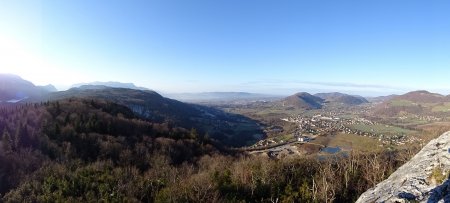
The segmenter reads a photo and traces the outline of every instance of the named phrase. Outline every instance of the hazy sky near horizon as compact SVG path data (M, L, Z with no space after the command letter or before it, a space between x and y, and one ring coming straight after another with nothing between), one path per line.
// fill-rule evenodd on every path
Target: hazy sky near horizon
M380 95L421 89L450 94L450 0L375 0L371 1L321 0L247 0L148 0L144 1L88 0L47 1L31 0L1 0L0 5L0 72L17 74L39 85L51 83L61 88L80 82L103 81L133 82L137 85L164 92L243 91L264 93L285 94L301 91L338 91L368 95Z

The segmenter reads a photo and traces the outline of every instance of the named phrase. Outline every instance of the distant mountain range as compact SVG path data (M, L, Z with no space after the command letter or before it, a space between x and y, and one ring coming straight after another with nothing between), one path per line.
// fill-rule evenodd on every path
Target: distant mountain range
M104 86L116 88L124 88L140 90L150 90L150 89L142 87L139 87L135 85L132 83L124 83L112 81L107 82L103 82L95 81L97 82L83 83L78 83L71 86L72 88L76 87L87 86Z
M368 103L368 100L361 96L354 95L350 95L337 92L332 92L334 93L319 93L314 95L314 96L319 97L325 100L326 102L337 103L345 104L350 105L357 105L365 103Z
M369 97L366 99L370 102L383 102L391 99L397 96L399 96L394 94L392 95L383 96L373 97Z
M0 102L16 102L24 99L34 97L38 97L57 90L52 85L42 86L36 86L32 83L23 79L19 76L8 74L0 74Z
M306 109L320 109L323 105L328 104L356 105L364 104L369 102L366 99L360 96L349 95L341 93L336 92L330 93L320 93L312 95L308 93L304 92L300 92L285 98L280 102L284 106L289 106L297 108Z
M49 85L41 86L36 86L39 88L47 91L48 92L56 92L58 91L55 86L54 86L50 84Z
M249 100L269 100L277 98L279 98L279 96L272 95L260 94L244 92L204 92L200 93L188 93L168 94L164 95L170 98L182 101L191 102L213 102L222 101L226 102L226 101Z
M105 100L125 106L141 117L157 122L165 122L186 128L196 128L225 143L246 142L252 140L252 137L260 132L259 124L243 116L227 113L220 110L200 105L184 103L173 99L166 98L154 91L138 87L131 83L107 82L96 82L91 85L83 85L63 91L57 91L53 85L41 86L36 86L18 76L6 74L0 74L0 103L32 102L37 102L75 98L84 98ZM402 114L440 115L450 113L450 97L422 90L407 93L403 95L393 95L369 99L377 105L371 110L376 114L388 116L396 116ZM337 92L329 93L320 93L313 95L305 92L301 92L273 102L271 104L304 109L319 109L326 105L357 105L366 103L369 101L361 96L349 95ZM213 101L256 100L268 98L273 99L277 96L239 92L208 92L193 94L178 94L178 99L182 100ZM242 121L252 127L246 129L234 129L229 125L234 125Z

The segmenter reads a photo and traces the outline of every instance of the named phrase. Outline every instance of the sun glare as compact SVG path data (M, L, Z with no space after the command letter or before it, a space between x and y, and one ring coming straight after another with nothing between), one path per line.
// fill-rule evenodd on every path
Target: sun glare
M78 79L82 79L82 76L74 71L69 72L62 67L51 63L41 53L26 46L15 39L0 35L0 73L7 73L19 75L26 79L31 81L37 85L43 85L47 84L51 81L58 85L68 85L75 82ZM67 75L71 75L70 79Z
M37 69L41 69L44 65L43 61L37 56L32 53L24 46L18 42L13 39L2 36L0 36L0 67L1 72L20 74L27 73L33 73L37 71Z

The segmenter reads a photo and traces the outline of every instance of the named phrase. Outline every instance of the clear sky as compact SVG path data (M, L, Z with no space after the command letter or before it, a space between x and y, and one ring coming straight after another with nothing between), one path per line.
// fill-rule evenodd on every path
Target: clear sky
M368 95L380 95L421 89L450 94L450 0L356 0L352 1L338 0L177 0L147 0L143 1L87 0L42 1L36 0L0 0L0 72L17 74L39 85L51 83L60 88L67 87L74 83L97 81L114 81L129 82L163 92L242 91L279 94L288 94L300 91L338 91Z

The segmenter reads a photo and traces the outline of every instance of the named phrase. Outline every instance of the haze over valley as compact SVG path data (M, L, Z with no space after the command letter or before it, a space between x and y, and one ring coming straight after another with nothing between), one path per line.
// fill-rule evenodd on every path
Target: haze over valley
M197 156L202 157L204 153L216 156L228 155L259 160L287 160L296 159L320 160L326 157L339 157L346 160L348 156L358 159L374 154L397 153L396 157L401 159L393 162L388 167L396 167L428 142L450 128L450 97L422 90L403 94L367 98L357 95L352 95L336 92L311 94L306 92L299 92L289 96L272 95L242 92L217 92L170 94L165 97L152 90L136 86L132 83L100 82L77 84L65 91L57 91L52 85L36 86L16 75L0 74L0 85L2 112L6 113L3 122L3 138L0 142L1 149L5 155L11 156L25 149L37 150L38 154L53 159L55 155L64 157L69 155L47 154L55 150L67 150L67 144L77 142L86 144L72 148L72 155L88 162L93 159L101 160L122 159L120 148L128 146L126 139L143 139L148 136L161 146L154 150L164 150L160 147L172 147L165 139L181 144L174 154L169 153L167 158L173 163L196 162ZM121 147L115 149L118 157L114 158L110 152L103 150L105 136L109 139L125 139L125 143L121 141ZM8 201L27 197L19 191L11 190L4 198ZM19 183L13 180L26 180L27 176L2 179L11 184L1 190L5 192ZM367 185L354 192L354 196L345 195L339 198L354 198L371 186ZM8 114L26 114L25 119L10 120ZM23 169L33 171L46 165L37 161L34 165ZM200 148L186 156L178 154L190 149L190 145ZM16 132L10 130L13 125L19 125L21 130ZM127 137L128 132L137 136L144 132L144 137ZM377 172L377 180L382 180L384 172ZM130 126L121 130L117 128L123 125ZM100 167L111 167L106 164L102 162ZM46 191L35 191L44 196ZM91 144L86 145L87 140L95 141ZM368 170L363 163L360 169ZM87 137L75 138L86 133ZM167 97L178 98L182 101L175 100ZM115 122L124 122L126 118L128 124ZM91 154L84 154L89 149ZM24 184L18 187L29 187ZM44 146L41 142L49 142ZM47 136L44 141L41 136ZM370 170L365 173L375 173ZM236 191L236 195L243 191ZM60 196L64 199L69 196Z
M350 202L450 202L450 82L450 39L449 3L444 1L389 0L369 1L239 1L235 0L147 1L68 1L24 0L20 1L0 1L0 202L273 202L345 203Z

